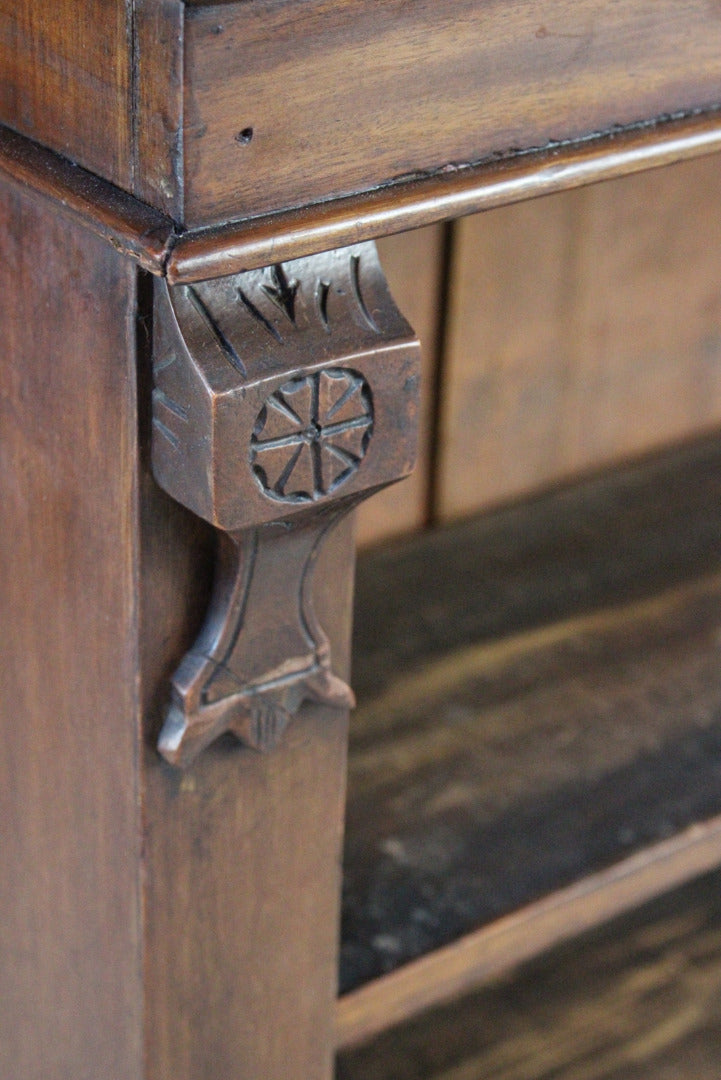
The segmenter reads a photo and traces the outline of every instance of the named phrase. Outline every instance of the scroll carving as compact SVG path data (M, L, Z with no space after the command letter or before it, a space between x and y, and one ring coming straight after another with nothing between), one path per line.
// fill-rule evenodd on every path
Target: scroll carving
M263 751L273 747L305 699L345 708L353 704L352 690L333 672L329 641L313 612L313 569L323 541L336 522L366 495L410 472L415 454L418 383L418 343L390 297L371 243L192 286L158 285L155 316L152 466L157 480L176 499L213 524L220 532L216 581L205 627L173 677L170 701L158 748L172 764L186 765L217 736L230 731L247 745Z

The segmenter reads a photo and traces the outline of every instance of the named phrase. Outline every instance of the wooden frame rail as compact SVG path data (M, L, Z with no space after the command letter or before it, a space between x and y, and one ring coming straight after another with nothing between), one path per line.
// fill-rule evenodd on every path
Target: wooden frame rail
M509 971L542 952L637 906L717 866L721 860L721 817L716 817L655 845L547 897L339 999L336 1014L336 1036L339 1049L362 1042L428 1008L443 1003Z
M712 111L670 118L514 156L382 187L359 195L312 204L304 208L231 222L219 228L186 230L170 218L113 185L7 129L0 128L0 173L24 184L157 275L166 276L173 284L189 283L263 267L274 261L283 261L609 179L616 178L721 151L721 111Z

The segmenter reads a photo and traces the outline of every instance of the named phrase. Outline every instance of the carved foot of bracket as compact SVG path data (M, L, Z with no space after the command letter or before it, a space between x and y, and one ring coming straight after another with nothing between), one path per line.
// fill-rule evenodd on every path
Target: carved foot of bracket
M312 572L320 546L342 511L332 508L324 513L300 514L286 521L270 523L242 533L229 535L221 545L215 593L203 632L173 678L172 702L159 741L160 752L171 762L184 765L219 734L230 730L244 743L259 750L271 750L304 699L346 708L355 704L350 688L331 672L330 643L315 618L312 601Z
M187 765L204 746L226 731L260 751L272 748L305 699L345 708L353 704L352 691L332 670L330 643L315 617L312 602L312 573L320 547L334 524L364 496L408 473L415 457L418 380L418 342L390 298L372 243L193 286L171 287L160 281L156 300L153 411L153 467L157 481L174 497L221 530L215 591L203 632L173 677L171 700L158 749L172 764Z

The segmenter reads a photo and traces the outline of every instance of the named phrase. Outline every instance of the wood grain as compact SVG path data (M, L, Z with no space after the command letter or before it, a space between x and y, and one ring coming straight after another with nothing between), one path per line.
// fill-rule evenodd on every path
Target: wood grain
M46 202L6 184L1 194L4 351L0 365L0 459L2 618L7 629L0 644L0 702L4 751L0 773L0 903L0 1074L22 1080L51 1076L136 1078L241 1076L301 1080L331 1077L347 716L317 708L306 708L282 750L270 758L221 745L184 780L153 751L170 675L200 627L209 593L213 542L203 524L167 499L150 477L149 278L141 274L136 308L136 269L99 237L72 225ZM345 522L321 558L315 607L334 645L337 667L346 675L353 551L351 522ZM136 401L136 330L140 347L140 391Z
M185 775L166 765L154 750L165 710L170 678L201 627L210 594L214 549L212 529L159 490L150 473L150 341L141 350L142 402L146 403L141 419L141 591L140 671L145 745L140 778L145 828L145 1034L148 1076L210 1080L233 1076L274 1080L329 1080L332 1072L333 1010L336 989L342 819L344 810L347 715L335 710L304 706L280 747L268 756L219 741ZM337 671L347 679L353 556L352 522L346 519L320 554L314 589L315 608L331 642ZM152 311L145 280L141 317Z
M634 0L598 11L592 0L555 5L554 25L539 24L533 5L478 4L476 0L454 0L454 15L427 0L410 7L397 0L381 9L369 0L337 2L189 5L173 0L102 3L98 0L69 0L50 6L24 0L0 10L0 56L6 76L0 82L0 121L51 148L188 225L237 223L225 237L189 236L181 245L173 267L179 281L199 259L206 259L204 277L262 266L274 241L276 257L288 258L417 226L510 199L679 156L707 151L719 140L694 113L717 106L714 61L719 23L716 10L698 0L653 5ZM638 146L623 162L591 156L538 173L539 158L529 173L488 176L495 157L564 143L640 123ZM680 114L695 132L682 146L659 145L667 136L642 125ZM247 216L322 199L310 216L239 225ZM274 87L288 80L290 108L277 109ZM347 80L348 55L356 62L365 94L356 96L356 80ZM235 121L239 103L252 100L257 120ZM315 80L296 78L310 54ZM392 181L392 198L375 188ZM250 99L243 91L249 78L254 82ZM193 202L209 203L199 216ZM351 193L353 205L335 197ZM485 161L480 177L472 164ZM235 138L253 128L253 138ZM233 264L214 271L216 261Z
M439 517L445 520L558 481L564 477L678 440L721 421L721 257L721 225L715 210L721 189L715 159L708 159L470 219L459 224L451 277L439 468L436 480Z
M360 507L357 513L357 537L360 545L366 545L421 528L425 525L429 511L428 503L433 417L433 392L435 373L439 360L440 337L439 332L442 318L445 233L442 226L433 226L382 240L378 244L379 255L392 295L421 342L421 398L418 425L418 455L415 469L410 477L374 496Z
M721 533L721 451L717 436L709 436L672 451L639 460L494 511L363 553L356 576L353 683L366 719L363 726L354 725L353 740L362 740L365 726L375 714L383 731L384 712L373 710L373 701L394 688L402 672L411 682L430 660L439 661L474 643L489 642L613 605L642 601L694 578L716 573L719 563L718 537Z
M103 241L54 214L48 204L4 182L0 188L0 318L4 340L0 363L0 600L3 630L0 642L0 707L3 747L0 764L0 1075L26 1080L49 1076L93 1080L100 1075L140 1080L142 1074L142 929L138 869L141 856L140 814L134 778L137 748L135 551L137 526L135 457L134 268Z
M147 956L145 972L148 1075L213 1080L220 1076L298 1080L332 1076L333 1006L336 983L338 908L347 718L317 707L304 709L278 750L269 756L217 743L185 777L148 752L143 768L143 795L147 830L146 865ZM183 607L201 594L196 582L197 551L206 568L208 552L194 524L147 482L144 542L145 618L142 647L148 742L157 738L168 678L188 646L193 624ZM323 570L334 578L336 589L320 589L316 600L332 639L339 667L347 672L348 549L352 541L348 522L323 555Z
M721 149L721 130L717 109L705 114L645 125L531 153L522 153L500 161L491 160L475 167L446 170L338 199L332 199L300 209L263 215L210 229L190 230L179 237L168 261L168 278L174 282L188 282L266 265L271 258L285 260L317 251L377 237L603 180L635 173L712 153Z
M721 1019L721 875L716 871L524 966L519 972L485 989L431 1011L340 1057L337 1076L341 1080L477 1080L480 1076L508 1080L666 1080L716 1080Z
M0 170L53 201L58 211L69 213L155 274L167 274L170 281L192 283L373 238L528 199L711 154L721 148L721 129L716 112L702 116L667 122L494 163L394 185L346 199L335 200L296 211L230 223L221 228L184 231L172 218L55 154L6 129L0 129ZM163 197L173 203L173 185Z
M715 818L589 877L422 958L340 999L337 1010L337 1038L339 1049L363 1043L392 1027L511 972L528 960L619 915L632 910L702 874L717 868L721 857L721 818Z
M632 851L721 811L717 783L721 750L718 633L719 580L713 579L636 607L615 609L490 644L473 645L402 680L378 699L370 712L358 710L349 771L341 986L347 990L395 968L542 896L609 865Z
M133 164L132 191L139 198L181 222L183 218L183 175L182 138L183 116L183 41L184 13L182 0L132 0L133 64Z
M174 223L170 218L94 175L6 128L0 128L0 174L34 192L49 204L48 208L76 225L81 225L105 240L116 251L135 259L141 266L158 275L162 274L175 234Z
M631 902L635 891L658 891L712 864L718 853L718 828L694 830L693 823L717 815L719 752L718 606L719 443L717 438L510 509L363 556L359 562L355 681L361 700L352 725L344 903L343 984L347 987L392 971L340 1001L341 1038L361 1037L403 1013L515 963L560 935Z
M120 0L55 0L50 4L29 0L1 0L0 15L0 122L59 152L128 191L132 188L132 43L131 4Z
M157 481L172 496L226 534L219 541L218 582L203 633L177 672L159 748L169 763L186 766L211 740L229 731L253 749L272 750L303 700L347 709L355 702L351 690L333 670L331 645L314 613L309 588L318 551L337 522L364 496L408 474L415 459L420 369L418 339L392 301L372 242L189 288L156 284L152 470Z
M503 0L417 0L411 5L402 0L307 0L303 3L269 2L188 7L185 31L185 221L192 226L304 204L366 189L400 177L473 162L520 149L535 148L666 115L718 104L718 53L721 46L721 18L705 0L632 0L600 6L595 0L558 0L542 18L532 0L510 4Z

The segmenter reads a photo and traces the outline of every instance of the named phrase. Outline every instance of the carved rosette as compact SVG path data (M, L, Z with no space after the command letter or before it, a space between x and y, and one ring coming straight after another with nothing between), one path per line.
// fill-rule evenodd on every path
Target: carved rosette
M251 457L254 471L265 494L282 502L311 502L336 492L361 465L373 430L372 398L365 379L353 371L330 368L304 377L292 379L271 395L261 410L252 438Z
M339 518L365 495L409 473L415 457L418 381L418 343L390 296L371 243L192 286L158 285L155 313L152 461L156 480L176 499L220 529L222 538L214 593L203 632L174 675L170 704L158 747L171 763L186 764L206 745L227 730L255 749L271 749L304 699L346 708L353 703L351 690L333 673L328 639L315 617L312 600L312 572L322 541Z

